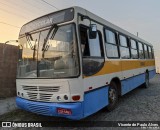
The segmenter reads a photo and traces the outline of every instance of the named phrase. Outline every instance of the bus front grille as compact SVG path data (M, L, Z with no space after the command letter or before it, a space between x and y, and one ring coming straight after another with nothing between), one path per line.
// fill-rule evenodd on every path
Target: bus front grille
M47 102L50 101L53 95L53 94L39 93L37 93L27 92L27 95L30 100L43 101Z
M50 111L49 107L44 105L39 105L35 104L37 105L31 103L27 103L28 108L31 112L44 115L49 115L49 111Z
M60 90L60 86L23 86L23 90L28 91L35 91L48 92L58 92Z
M22 90L23 90L27 97L26 98L30 100L38 101L47 102L51 102L53 97L54 93L56 93L60 91L60 86L22 86Z

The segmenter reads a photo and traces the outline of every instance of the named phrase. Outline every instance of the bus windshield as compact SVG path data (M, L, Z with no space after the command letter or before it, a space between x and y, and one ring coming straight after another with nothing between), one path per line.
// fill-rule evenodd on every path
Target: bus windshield
M79 75L79 65L78 60L77 45L75 33L75 28L74 24L67 24L69 25L64 25L59 27L55 26L56 27L52 28L34 33L28 33L27 36L22 36L24 37L19 38L20 45L22 46L22 56L19 60L18 67L17 78L63 78L74 77L78 75Z

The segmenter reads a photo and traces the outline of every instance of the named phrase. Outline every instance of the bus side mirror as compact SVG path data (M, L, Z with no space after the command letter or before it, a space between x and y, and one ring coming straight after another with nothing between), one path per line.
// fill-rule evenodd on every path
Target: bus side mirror
M97 35L97 25L95 24L90 24L89 33L89 38L92 39L96 39Z

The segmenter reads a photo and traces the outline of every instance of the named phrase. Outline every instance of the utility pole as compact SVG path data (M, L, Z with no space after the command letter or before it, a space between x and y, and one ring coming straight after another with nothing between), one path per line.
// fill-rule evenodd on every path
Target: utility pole
M137 38L139 34L138 33L137 31Z

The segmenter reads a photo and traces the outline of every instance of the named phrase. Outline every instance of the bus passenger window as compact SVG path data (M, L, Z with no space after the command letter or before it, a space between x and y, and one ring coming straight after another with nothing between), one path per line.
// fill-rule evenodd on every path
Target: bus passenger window
M139 53L139 57L140 59L144 59L144 55L143 44L139 42L138 41Z
M147 45L144 45L144 49L145 59L148 59L149 58Z
M121 58L124 59L129 59L130 58L130 54L128 45L127 41L127 37L120 35L119 36L120 42L120 46Z
M131 39L131 55L132 59L138 59L138 50L136 41Z
M106 49L107 57L110 58L119 58L118 49L118 48L116 40L116 34L115 33L111 31L106 29L105 32L105 37L106 45Z
M149 53L149 58L152 59L153 58L152 55L152 51L150 46L148 47Z

